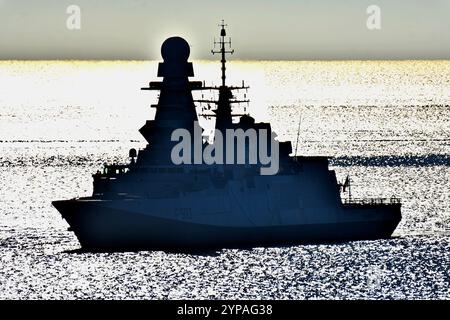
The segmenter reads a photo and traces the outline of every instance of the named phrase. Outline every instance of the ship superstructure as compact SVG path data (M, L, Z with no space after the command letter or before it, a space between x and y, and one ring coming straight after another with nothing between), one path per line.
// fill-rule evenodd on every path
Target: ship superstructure
M130 163L123 165L110 165L93 175L94 189L91 197L52 202L70 225L83 247L92 249L155 248L187 249L285 245L312 242L389 238L401 219L400 204L397 199L372 199L364 201L342 201L341 192L347 185L338 183L335 172L329 169L327 157L304 157L293 155L291 142L278 142L269 123L258 123L249 114L234 114L232 105L249 102L245 99L241 100L234 98L233 91L249 90L244 83L240 86L228 86L226 82L226 55L235 52L225 47L232 42L226 39L226 25L222 22L218 44L219 50L212 53L221 55L221 86L207 86L202 82L189 80L194 74L193 65L188 60L191 51L188 44L183 38L171 37L163 43L161 51L164 62L159 64L158 75L163 81L149 83L143 90L156 90L160 92L158 103L152 106L156 109L155 119L147 121L140 131L149 144L142 150L130 150ZM204 139L196 110L196 103L216 106L206 116L216 118L214 143ZM256 133L254 141L250 135L244 136L240 144L230 144L217 140L230 132ZM218 100L206 99L194 100L192 92L198 90L214 90L218 92ZM258 157L254 159L254 154L270 156L277 165L275 171L263 175L269 164ZM184 150L178 150L177 131L191 137ZM205 152L211 156L209 160L204 158ZM240 139L235 135L233 141Z

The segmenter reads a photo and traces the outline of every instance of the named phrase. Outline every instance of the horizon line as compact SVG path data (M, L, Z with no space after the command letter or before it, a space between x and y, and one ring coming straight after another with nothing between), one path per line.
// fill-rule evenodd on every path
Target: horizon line
M391 62L412 61L450 61L450 57L448 58L400 58L394 59L390 58L360 59L349 58L339 59L292 59L237 59L227 60L228 63L237 62L301 62L299 61L311 62L318 61L316 62L360 61L362 62L367 61L380 61ZM0 62L7 62L11 61L24 62L68 62L72 61L99 62L111 62L115 61L119 62L160 62L164 60L162 58L156 59L111 59L109 58L105 59L101 58L85 59L49 59L45 58L41 59L1 59L0 57ZM220 62L220 60L216 59L189 59L190 62L197 61Z

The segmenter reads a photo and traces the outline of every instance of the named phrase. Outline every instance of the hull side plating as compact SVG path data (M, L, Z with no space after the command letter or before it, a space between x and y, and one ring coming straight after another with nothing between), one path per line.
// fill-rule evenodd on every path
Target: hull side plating
M60 211L75 233L83 248L112 250L121 249L188 249L233 248L288 245L306 243L329 242L338 242L352 240L370 240L390 237L401 219L400 206L392 206L383 210L387 214L380 218L375 209L364 208L342 209L344 215L353 215L356 219L346 219L341 222L275 225L267 226L253 226L249 225L237 227L231 226L209 225L186 221L165 218L157 216L103 207L91 201L70 200L54 202L55 207ZM372 215L373 219L360 219L359 215Z

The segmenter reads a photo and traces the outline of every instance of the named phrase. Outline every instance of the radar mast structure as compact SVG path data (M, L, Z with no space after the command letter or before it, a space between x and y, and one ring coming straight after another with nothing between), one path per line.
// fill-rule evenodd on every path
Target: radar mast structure
M246 108L244 106L244 113L240 114L233 114L231 105L234 104L249 103L249 99L246 99L246 94L244 94L244 99L242 100L235 99L235 98L231 91L240 90L247 90L250 88L242 81L242 86L228 86L226 83L226 62L227 64L226 55L228 54L232 55L234 51L231 47L231 38L226 39L227 34L226 30L227 24L226 25L223 19L220 25L219 23L220 33L219 41L214 40L214 49L217 45L220 50L211 50L212 55L221 54L221 79L222 81L221 86L203 87L203 89L218 90L219 94L218 100L204 100L206 99L195 100L195 102L208 104L208 108L203 108L203 111L208 110L212 111L214 113L202 114L200 115L207 118L216 117L216 129L223 130L232 127L232 117L236 117L247 116ZM216 104L218 108L211 110L210 104ZM229 49L226 48L228 44Z
M221 27L221 28L219 41L214 40L214 46L219 45L220 51L210 50L213 55L221 53L221 62L222 68L221 66L222 75L221 80L222 78L222 86L225 87L226 85L226 54L230 54L233 55L234 51L231 47L231 39L230 37L228 41L225 40L226 35L226 31L225 27L229 26L225 24L224 20L222 20L222 23L218 26ZM226 45L229 45L230 50L226 50Z

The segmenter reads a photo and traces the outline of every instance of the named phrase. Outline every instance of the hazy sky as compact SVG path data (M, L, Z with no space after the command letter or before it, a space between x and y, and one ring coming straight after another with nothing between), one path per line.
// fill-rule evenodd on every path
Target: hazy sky
M223 17L229 25L229 33L233 38L237 59L450 59L450 0L239 0L164 0L0 0L0 59L160 59L159 49L162 42L167 36L178 35L185 37L192 46L192 59L210 58L211 43L218 32L217 24ZM366 25L367 17L366 8L374 4L381 8L381 30L369 30ZM81 30L69 30L65 24L69 16L66 12L67 7L74 4L81 8Z

